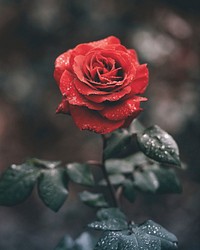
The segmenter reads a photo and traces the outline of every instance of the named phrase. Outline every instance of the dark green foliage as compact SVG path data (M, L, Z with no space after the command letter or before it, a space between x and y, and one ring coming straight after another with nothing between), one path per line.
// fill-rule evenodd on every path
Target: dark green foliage
M30 195L37 180L41 172L39 168L36 167L31 163L28 162L21 165L13 165L7 169L1 177L0 182L0 205L8 206L12 206L20 203L24 201Z
M177 166L181 165L179 157L179 152L178 147L176 143L172 137L166 132L156 125L146 129L142 134L138 134L137 137L139 144L140 148L144 154L145 154L149 157L159 162L163 163L172 164Z
M132 134L128 132L129 131L124 129L120 129L115 131L106 139L106 145L104 149L103 156L104 154L104 159L117 158L122 157L128 153L132 150L132 146L133 138Z
M126 179L123 183L123 193L126 199L128 199L130 202L134 202L136 198L136 191L133 181L129 180L131 179Z
M138 225L133 223L127 223L123 214L117 209L110 208L106 210L100 210L97 215L97 216L100 221L95 222L90 224L89 226L95 229L104 231L103 235L98 241L94 249L95 250L108 250L113 249L118 250L122 250L126 249L131 250L177 250L177 238L173 234L169 232L161 226L154 222L150 220ZM107 215L105 216L98 216L102 213Z
M110 174L119 174L124 173L122 174L131 173L133 170L133 163L130 161L128 161L124 159L108 159L110 160L106 160L105 164L107 172Z
M79 194L81 201L90 206L95 207L108 207L108 204L105 199L103 195L104 194L98 193L92 193L87 191L83 191L83 192Z
M59 243L55 249L56 250L92 250L94 245L94 240L92 236L87 232L83 232L76 240L74 240L68 235L63 238Z
M65 174L63 169L59 168L55 168L57 169L50 169L43 171L40 178L39 177L38 186L38 192L40 197L46 206L47 206L56 212L59 210L67 198L68 194L67 185L67 178Z
M69 163L71 164L67 164L66 170L67 168L67 173L70 179L74 182L79 184L91 186L94 185L94 179L92 173L90 169L90 166L86 164L74 163Z
M99 220L100 221L96 221L88 225L91 228L98 230L114 230L114 231L126 229L128 224L127 224L125 215L117 208L109 208L107 209L102 209L97 212L97 217Z
M111 174L113 175L109 175L109 179L112 185L118 185L122 184L125 180L125 179L124 175L120 174ZM106 181L104 179L100 181L99 184L105 186L107 185Z

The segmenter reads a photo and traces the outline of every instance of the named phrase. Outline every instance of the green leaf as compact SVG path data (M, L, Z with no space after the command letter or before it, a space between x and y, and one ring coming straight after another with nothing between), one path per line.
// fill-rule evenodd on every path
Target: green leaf
M128 179L126 179L123 183L123 193L126 199L127 199L131 202L134 202L136 198L136 194L135 189L134 182Z
M135 169L141 166L145 166L150 164L152 161L153 163L153 161L141 152L137 152L137 153L131 155L123 159L126 161L132 164L133 165L133 169Z
M112 185L119 185L123 183L125 179L125 177L123 175L119 174L112 174L114 175L109 175L108 177ZM107 183L105 179L102 179L99 183L99 185L103 185L103 186L107 185Z
M177 244L178 242L176 236L168 231L164 228L158 224L152 221L153 220L149 220L139 225L140 232L143 232L150 235L153 238L158 241L160 241L161 245L160 249L165 250L171 250L178 249L178 245Z
M99 210L98 210L97 214L97 218L101 221L106 220L112 218L116 219L116 218L120 219L119 218L123 220L126 220L126 217L124 213L118 208L112 207L114 208L103 208Z
M67 173L69 177L73 182L84 185L90 186L94 185L94 179L91 171L89 166L87 164L73 163L69 163L71 164L67 164Z
M38 192L40 197L46 206L47 206L54 211L57 212L61 207L65 201L68 195L67 184L66 174L64 170L65 169L57 168L52 168L54 169L49 169L44 171L39 179L38 186Z
M36 167L29 163L23 163L25 164L17 165L13 165L7 169L1 177L0 180L0 205L8 206L12 206L20 203L26 200L31 193L33 189L35 183L40 174L40 169Z
M174 250L178 249L177 246L177 238L172 234L162 227L152 221L148 221L140 225L131 224L126 230L116 231L108 231L104 232L102 237L100 238L95 247L94 250L103 250L101 249L108 250L112 249L119 250L139 250L143 249L148 250Z
M91 193L87 191L83 191L83 192L79 194L81 201L85 203L86 205L94 207L108 207L108 204L105 199L103 195L99 193Z
M149 169L149 171L152 171L155 175L159 183L159 186L156 192L159 193L163 194L166 193L181 193L182 191L182 187L180 182L176 175L175 171L173 169L169 169L162 167L158 167L156 168L152 168L152 170Z
M32 158L27 161L27 162L31 164L32 164L37 167L42 168L52 169L57 167L62 163L59 161L51 161L43 160L36 158Z
M133 172L133 166L132 162L128 162L127 160L119 159L110 159L105 162L105 166L108 173L109 174L121 174L121 173L125 174Z
M94 240L92 236L87 232L83 232L75 241L68 235L65 236L59 243L55 249L56 250L92 250L94 246Z
M98 230L109 231L107 230L112 230L116 231L126 229L128 224L127 224L125 215L117 208L108 208L106 209L102 209L97 212L97 217L99 220L100 221L96 221L89 224L88 227Z
M179 152L178 147L176 143L172 137L166 132L159 127L157 126L153 126L151 127L146 129L142 134L138 134L137 137L141 151L149 157L159 162L163 163L172 164L177 166L181 165L179 157Z
M149 171L135 171L134 174L134 186L138 188L141 191L146 192L155 193L159 186L159 183L157 179L155 174L153 172Z
M128 130L122 129L120 129L112 133L111 134L106 140L106 146L103 153L105 161L106 160L112 158L118 158L122 157L128 153L132 150L133 141L132 138L132 134L129 133Z

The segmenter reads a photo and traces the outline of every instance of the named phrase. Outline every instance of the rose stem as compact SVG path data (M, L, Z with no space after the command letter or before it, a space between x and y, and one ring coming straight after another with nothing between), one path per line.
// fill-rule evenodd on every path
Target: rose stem
M114 207L119 207L118 199L117 198L114 187L112 185L108 176L108 175L105 165L105 160L103 155L102 160L102 172L107 184L109 190L112 198L112 202ZM103 149L105 148L106 144L106 139L104 135L102 135L103 143Z

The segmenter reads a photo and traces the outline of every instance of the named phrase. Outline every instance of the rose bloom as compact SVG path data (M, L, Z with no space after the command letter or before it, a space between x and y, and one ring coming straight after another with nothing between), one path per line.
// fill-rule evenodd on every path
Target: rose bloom
M57 109L57 113L65 113L71 115L76 125L82 130L90 130L101 134L105 134L113 131L119 128L127 127L135 117L137 117L141 110L140 106L140 102L148 99L137 95L143 93L147 86L148 82L148 70L145 64L139 64L136 52L132 49L128 49L122 45L117 37L111 36L108 38L94 42L80 44L73 49L71 49L60 55L55 62L55 67L54 76L62 94L63 98L61 103Z

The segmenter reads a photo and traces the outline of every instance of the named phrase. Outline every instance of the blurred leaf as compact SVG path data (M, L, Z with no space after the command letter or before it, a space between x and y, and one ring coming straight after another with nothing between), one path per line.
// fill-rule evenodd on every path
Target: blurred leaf
M155 174L157 179L159 183L159 186L156 192L159 193L181 193L182 191L182 187L180 182L174 170L173 169L169 169L162 167L158 167L153 169L149 171L151 171Z
M92 250L94 246L94 240L92 236L87 232L83 232L75 241L68 235L65 236L59 243L55 249L56 250Z
M147 192L164 194L167 193L179 193L183 190L182 189L179 179L178 179L174 170L169 168L164 167L161 165L154 163L156 164L150 164L145 166L142 171L138 171L138 170L134 171L134 186L138 188L140 191Z
M76 183L80 184L85 185L91 186L94 185L94 179L91 171L89 166L87 164L73 163L69 163L71 164L67 164L67 173L70 179Z
M177 246L177 239L175 236L159 225L150 220L140 225L131 224L126 230L118 231L108 231L104 232L102 237L100 238L95 247L94 250L103 250L101 249L108 250L112 249L119 250L139 250L143 249L148 250L174 250L178 249Z
M126 229L128 224L127 224L126 220L126 216L117 208L109 208L105 209L100 209L97 213L97 217L99 220L100 221L96 221L89 224L88 227L98 230L104 230L102 231L112 230L116 231Z
M106 140L106 146L103 153L105 161L106 160L112 158L119 158L125 155L132 150L132 134L129 133L128 130L122 129L118 129L109 136Z
M98 193L94 194L96 193L91 193L87 191L83 191L83 192L79 194L80 196L81 201L85 203L86 205L94 207L108 207L108 204L105 199L103 195L103 194Z
M76 239L75 244L75 250L92 250L94 247L94 239L88 232L84 232Z
M166 132L159 127L157 126L153 126L151 127L146 129L143 133L144 134L138 134L137 137L139 144L140 148L144 154L145 154L149 157L159 162L170 164L173 164L179 166L181 165L179 157L179 152L178 147L176 143L172 137Z
M74 250L74 240L68 235L67 235L64 237L63 238L56 247L55 250Z
M143 152L138 152L136 153L131 155L123 159L126 161L132 164L133 168L134 169L139 166L143 166L151 164L149 163L154 161L152 160L145 155L144 154Z
M123 183L125 179L126 178L122 175L118 174L112 174L114 175L109 175L108 177L112 185L119 185ZM99 185L103 185L106 186L107 184L106 180L104 179L102 179L99 183Z
M134 174L134 186L138 188L141 191L146 192L155 193L159 186L159 183L156 176L153 172L149 171L145 171L139 172L141 171L135 171Z
M52 168L54 169L49 169L44 171L39 179L38 186L38 192L40 197L46 206L47 206L54 211L57 212L61 207L65 201L68 195L67 184L66 174L64 170L65 169L57 168L58 169Z
M10 206L18 204L22 202L26 199L28 198L32 191L35 183L40 174L40 169L29 163L23 163L25 164L17 165L13 165L7 169L1 177L0 180L0 205Z
M106 169L109 174L114 174L129 173L133 172L133 166L132 162L129 162L125 160L121 159L110 159L105 162Z
M59 166L61 162L59 161L49 161L43 160L36 158L31 158L33 159L29 159L28 162L40 168L44 168L51 169L55 168Z
M127 199L131 202L134 202L136 198L136 194L134 184L134 182L128 179L126 179L123 183L123 193L126 199Z
M119 218L123 220L126 220L126 217L124 213L118 208L112 207L114 208L103 208L99 210L98 209L97 216L97 217L100 221L105 220L112 218L116 218L120 219Z

